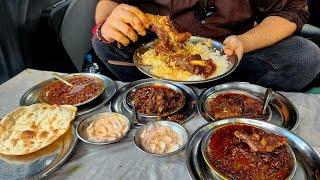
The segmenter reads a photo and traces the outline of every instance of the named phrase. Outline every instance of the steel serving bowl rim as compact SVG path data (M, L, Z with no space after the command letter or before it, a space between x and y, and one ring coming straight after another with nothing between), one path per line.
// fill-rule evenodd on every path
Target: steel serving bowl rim
M263 128L264 127L259 127L255 125L243 123L236 122L234 123L229 123L217 126L216 126L213 128L211 128L205 132L203 137L200 143L201 154L205 162L205 165L208 166L211 170L213 172L222 179L230 179L222 173L217 170L211 162L208 156L207 151L208 146L210 142L210 140L213 134L218 130L227 126L233 125L240 126L242 126L241 125L254 127L268 132L273 134L277 134L268 130ZM292 149L288 143L285 144L286 149L290 152L287 152L291 155L293 167L290 173L286 178L286 180L292 179L294 177L297 167L297 162L296 157ZM259 121L260 120L252 119L253 120Z
M84 142L89 144L98 145L106 145L118 142L127 136L128 133L130 129L131 123L129 119L125 116L119 113L113 112L100 112L102 113L97 113L90 116L86 118L79 123L76 128L76 134L79 139ZM84 132L89 125L94 119L93 117L100 115L101 114L107 114L116 115L124 119L127 124L128 127L125 133L120 138L110 141L100 141L102 142L96 141L92 141L83 136L85 132ZM84 126L86 127L81 127Z
M240 62L235 54L231 56L235 59L235 62L229 70L222 74L208 79L201 80L187 81L183 81L175 80L159 77L147 72L142 66L137 65L136 67L144 74L152 78L156 79L169 81L177 83L188 84L198 84L215 81L227 76L233 72L238 66ZM148 43L144 44L137 49L136 50L134 53L133 57L133 61L137 64L139 64L138 62L139 57L138 56L139 52L143 50L146 46L149 46L155 43L157 41L155 40ZM207 40L211 40L214 44L218 44L221 47L223 47L222 43L219 42L215 40L208 38L200 37L196 36L192 36L189 41L196 41L197 39L203 41Z
M132 113L132 109L128 104L128 99L130 95L137 90L144 87L152 86L156 86L158 85L162 87L169 88L173 90L177 93L178 93L182 96L184 100L180 107L171 112L161 116L155 115L147 115L143 113L138 113L138 117L139 116L147 118L159 118L168 116L174 114L180 110L185 106L186 102L186 97L182 90L179 87L172 83L168 82L160 81L161 80L158 80L154 81L144 82L133 86L126 91L123 100L123 104L127 110L131 113ZM134 89L135 91L133 91Z
M77 107L82 106L91 102L101 96L106 90L106 86L104 80L99 77L89 73L74 73L72 74L62 75L68 79L79 76L87 77L95 79L101 84L102 84L102 87L98 94L87 100L80 103L74 104L72 105ZM43 86L44 88L44 86L52 84L58 81L60 81L53 78L49 79L48 80L50 82L45 83ZM44 99L40 97L39 100L44 103L48 103L47 100ZM41 90L40 94L44 93L43 92L43 90Z
M206 96L205 101L203 105L204 107L203 106L205 113L212 119L210 120L216 121L221 119L215 119L212 114L209 110L208 108L210 100L211 100L217 96L221 94L232 93L238 94L242 94L246 96L261 100L258 96L255 95L250 93L243 90L235 89L228 89L224 90L220 90L212 92ZM258 117L253 119L261 120L270 121L270 120L272 116L272 111L269 105L267 107L267 112L268 112L267 116ZM240 116L238 117L232 117L224 118L222 119L235 118L249 118L244 116ZM205 94L200 94L203 95Z
M145 124L138 129L137 130L133 136L135 146L142 152L143 152L150 155L161 157L165 156L169 156L177 153L181 151L186 147L189 137L188 133L185 127L177 123L169 121L162 120L160 121L155 121L149 122ZM153 124L157 124L161 125L168 126L174 131L174 130L172 127L176 126L177 127L181 130L181 133L175 131L183 141L183 142L182 146L178 149L174 151L168 153L162 154L152 153L145 150L144 149L140 144L140 142L138 142L138 137L144 129ZM187 138L182 138L185 136Z

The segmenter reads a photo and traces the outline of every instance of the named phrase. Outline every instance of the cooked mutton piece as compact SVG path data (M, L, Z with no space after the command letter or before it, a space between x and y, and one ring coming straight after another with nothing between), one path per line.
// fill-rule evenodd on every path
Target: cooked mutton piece
M272 152L279 147L280 147L286 143L287 143L287 138L280 136L271 134L267 134L262 136L256 133L254 133L251 135L246 134L239 131L235 131L234 133L235 137L239 138L240 140L248 145L252 151L257 152Z
M183 43L187 41L188 41L191 36L191 33L187 32L183 33L179 33L175 28L170 20L171 19L167 16L161 16L157 15L147 14L147 18L151 21L151 30L155 32L158 37L160 41L159 42L156 46L159 50L164 52L173 50L174 49L181 48L182 44Z

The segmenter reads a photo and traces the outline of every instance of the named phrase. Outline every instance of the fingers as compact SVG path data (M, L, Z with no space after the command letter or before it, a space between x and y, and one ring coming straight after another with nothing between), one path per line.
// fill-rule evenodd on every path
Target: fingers
M243 56L243 48L241 49L242 48L237 48L236 47L235 52L239 60L241 60Z
M227 56L233 56L231 55L236 54L239 60L241 60L243 55L244 50L242 42L239 40L237 36L231 35L224 40L223 44L225 45L224 52Z
M231 35L233 36L228 36L223 42L224 46L225 44L225 49L229 49L233 50L237 47L234 46L237 44L234 43L235 39L235 36Z
M124 11L122 15L121 20L122 21L125 23L127 23L131 25L138 34L143 36L146 35L146 31L144 26L143 25L143 24L138 17L134 14L128 11Z
M121 7L124 9L136 15L143 24L145 28L148 28L150 25L150 23L148 19L145 15L146 14L142 12L139 8L133 6L125 5L125 4Z
M233 36L229 36L226 38L225 39L223 42L224 45L227 46L229 44L230 40L232 37Z
M138 36L134 30L127 24L123 22L118 22L120 23L115 24L113 27L118 30L123 34L127 36L132 42L136 42L138 40Z
M149 25L149 21L146 17L144 13L136 7L125 4L120 4L114 9L104 24L102 28L102 34L105 39L109 41L117 41L123 45L127 45L131 42L129 41L136 42L138 38L138 37L137 33L142 36L146 36L146 29Z
M230 49L230 40L231 42L230 38L231 40L230 36L226 38L223 42L224 46L225 45L224 49L224 53L228 56L232 56L234 51L232 50L234 49Z
M233 54L233 50L228 49L224 48L224 53L228 56L232 56Z
M111 27L108 27L106 32L102 31L102 34L105 38L104 34L108 34L108 37L111 37L113 41L114 40L120 43L125 46L127 46L130 42L130 41L123 33L116 29Z

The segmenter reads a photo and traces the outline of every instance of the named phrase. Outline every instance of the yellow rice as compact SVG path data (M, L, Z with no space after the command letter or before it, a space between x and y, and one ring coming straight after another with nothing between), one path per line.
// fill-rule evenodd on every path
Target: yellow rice
M207 79L215 77L220 75L224 73L228 70L229 64L225 55L222 56L219 51L214 49L210 47L211 41L209 42L198 42L197 44L187 43L186 46L187 51L191 54L199 54L202 59L211 59L217 66L216 70L212 76L206 78L200 75L196 75L177 67L171 64L172 67L169 67L164 61L164 57L158 56L153 48L152 48L147 51L141 55L141 63L145 65L151 65L150 73L158 77L174 80L181 81L194 81Z

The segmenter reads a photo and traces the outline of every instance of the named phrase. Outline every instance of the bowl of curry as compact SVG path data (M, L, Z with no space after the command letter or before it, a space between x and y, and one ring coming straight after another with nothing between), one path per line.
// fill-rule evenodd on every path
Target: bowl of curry
M258 127L250 125L240 124L230 124L228 125L224 125L214 129L209 130L205 135L201 143L201 152L206 164L206 168L218 179L287 179L292 179L295 173L297 164L295 155L289 145L286 137L280 136Z
M255 119L269 121L272 115L272 111L269 105L267 106L267 110L265 114L263 114L263 108L264 104L263 100L256 96L247 92L238 90L229 90L225 91L220 91L213 93L206 98L204 105L204 109L209 117L213 120L217 120L230 118L239 117Z
M58 80L49 83L43 87L40 93L40 101L50 104L54 104L61 105L66 104L70 105L79 106L84 105L94 100L100 96L105 90L105 84L103 80L94 76L77 74L75 75L69 75L65 76L65 80L73 86L69 86Z
M152 82L148 82L140 84L131 88L128 92L126 96L126 100L124 103L127 108L132 112L132 106L134 106L138 112L139 116L148 117L162 117L171 115L177 112L185 105L186 99L184 94L181 89L173 84L160 81L156 81Z

